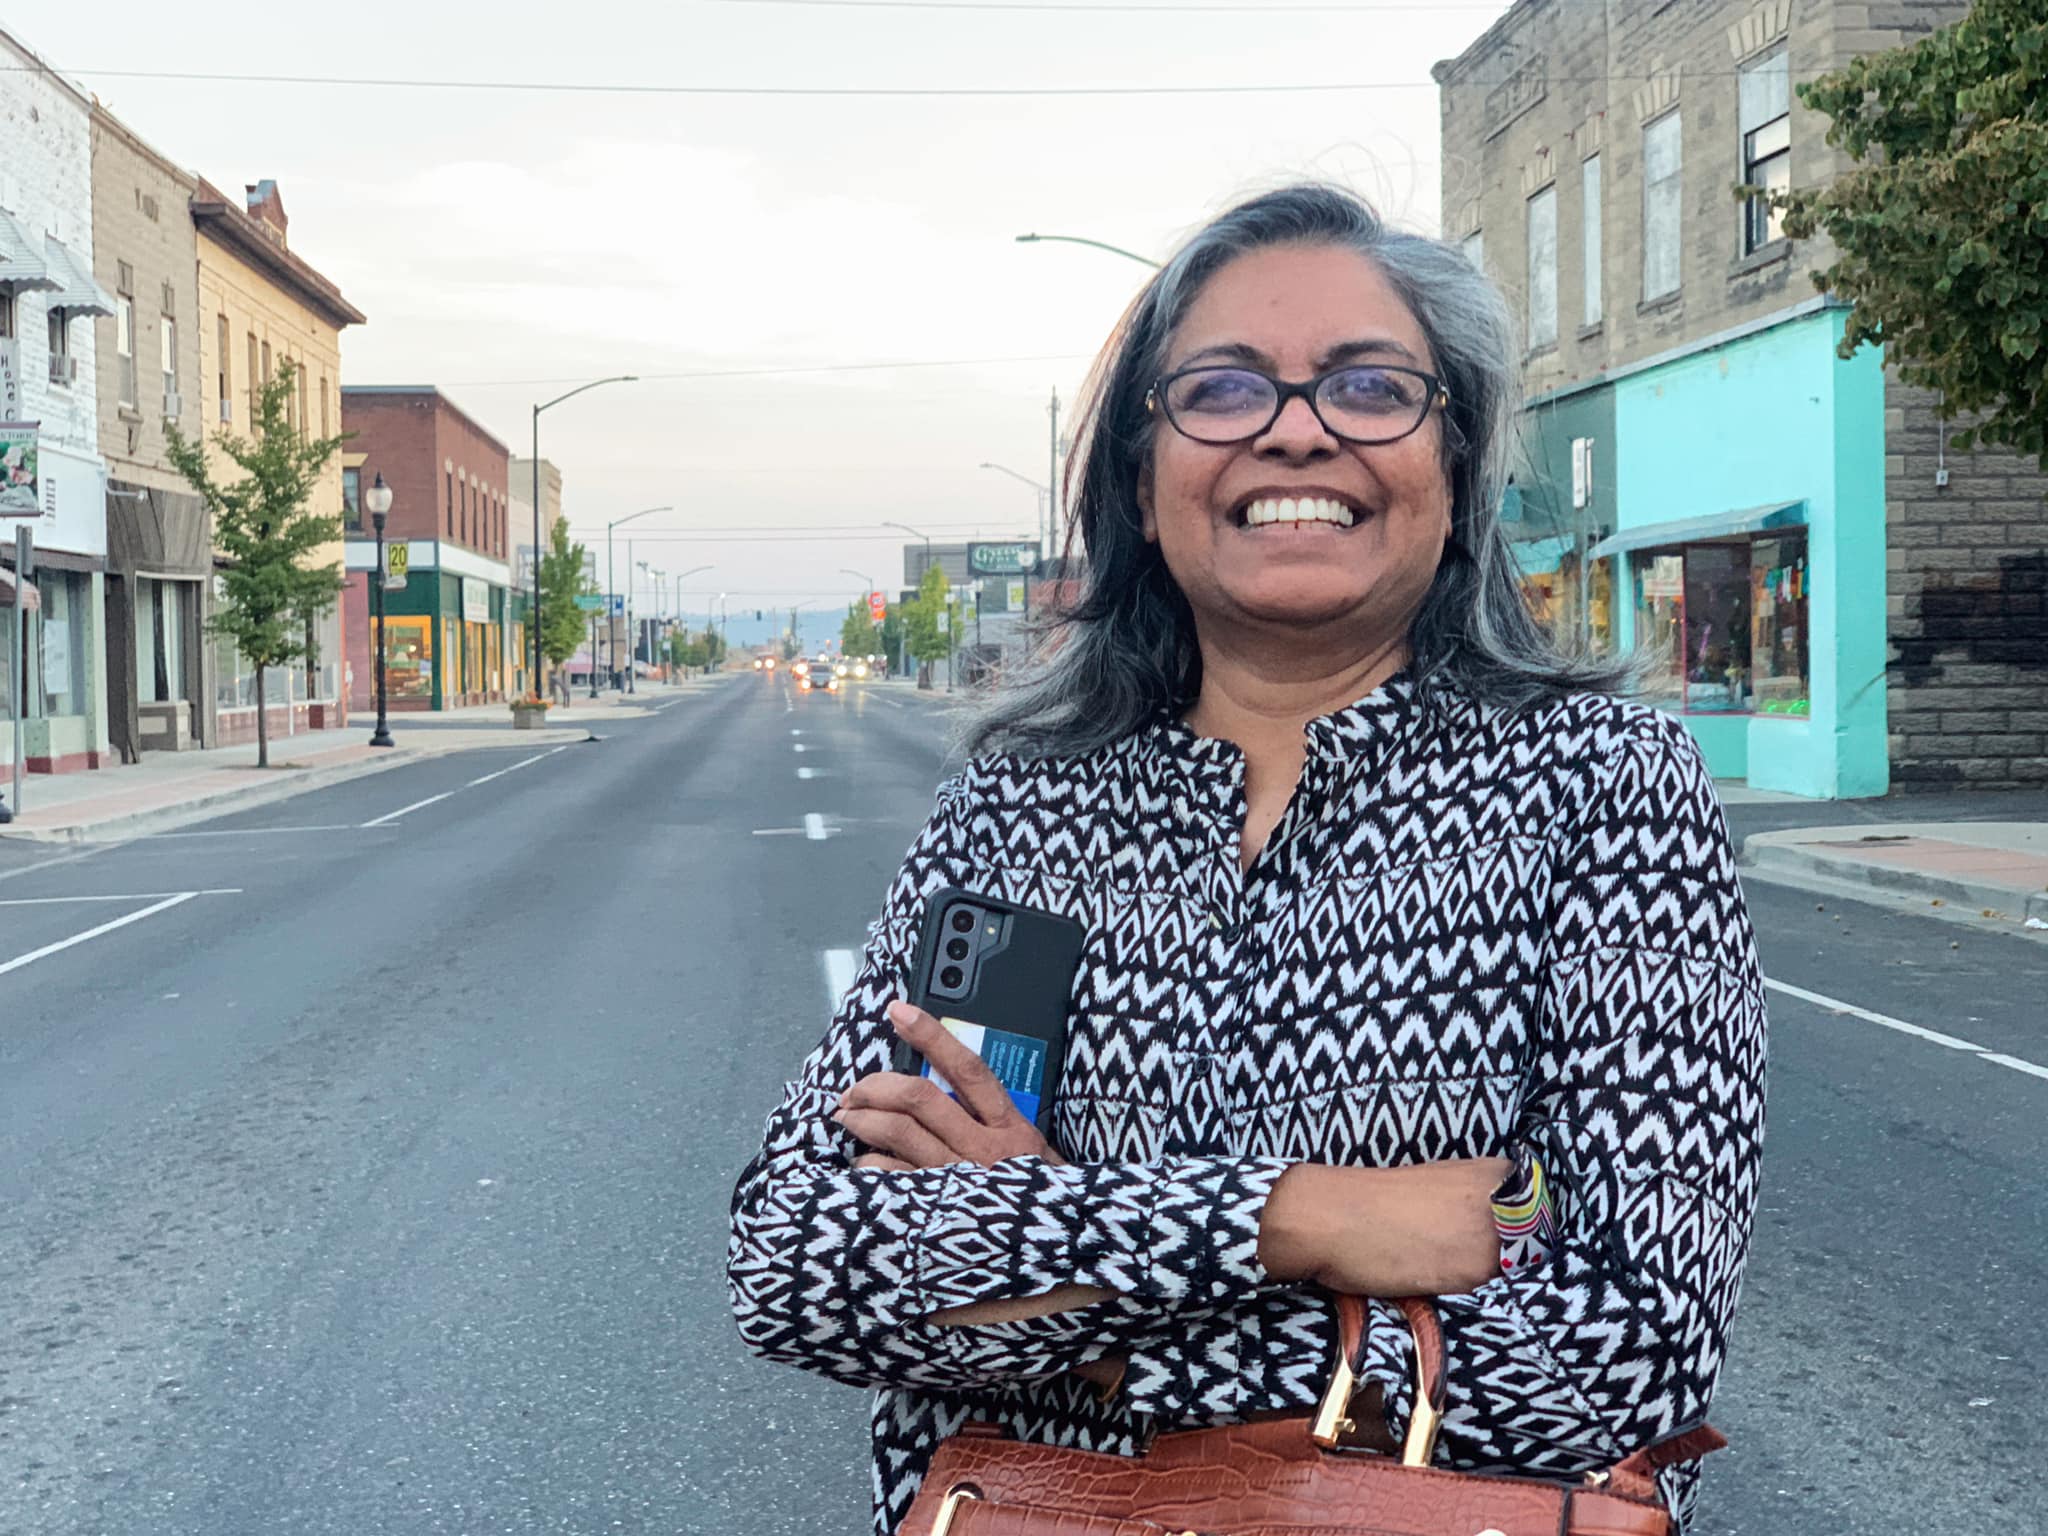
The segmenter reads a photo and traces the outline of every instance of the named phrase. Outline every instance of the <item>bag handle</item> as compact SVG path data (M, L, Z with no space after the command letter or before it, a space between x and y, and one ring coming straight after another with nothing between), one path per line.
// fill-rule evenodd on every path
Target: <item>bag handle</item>
M1425 1298L1409 1297L1396 1300L1413 1338L1416 1364L1415 1401L1400 1459L1405 1466L1428 1466L1432 1458L1446 1402L1445 1354L1441 1324L1434 1306ZM1333 1296L1338 1326L1338 1343L1330 1380L1311 1424L1311 1438L1323 1449L1333 1449L1358 1428L1349 1411L1362 1365L1367 1319L1366 1303L1361 1297L1346 1293Z

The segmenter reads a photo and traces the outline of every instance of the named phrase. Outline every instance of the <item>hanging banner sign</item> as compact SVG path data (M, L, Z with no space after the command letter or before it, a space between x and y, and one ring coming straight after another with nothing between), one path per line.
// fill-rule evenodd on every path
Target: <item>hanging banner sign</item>
M479 578L463 577L461 581L462 620L467 623L488 623L490 615L489 584Z
M0 337L0 422L15 421L23 412L19 369L19 340L11 336Z
M0 420L0 518L40 518L43 514L39 469L39 424Z

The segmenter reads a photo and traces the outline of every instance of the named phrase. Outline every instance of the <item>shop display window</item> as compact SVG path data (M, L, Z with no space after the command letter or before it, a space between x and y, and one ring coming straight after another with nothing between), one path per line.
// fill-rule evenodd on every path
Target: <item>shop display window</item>
M1802 535L1754 540L1749 550L1750 599L1754 622L1752 644L1754 709L1759 713L1806 717L1810 712L1810 679L1807 539Z
M434 691L434 652L431 620L423 617L387 617L385 621L384 656L388 696L395 698L431 699Z
M1748 683L1751 645L1748 552L1741 544L1690 545L1684 552L1684 609L1685 708L1689 712L1747 712L1749 705Z
M1635 556L1632 563L1636 602L1636 648L1644 659L1643 694L1650 701L1676 706L1682 702L1684 694L1684 673L1680 643L1684 589L1684 556L1678 553L1657 553Z

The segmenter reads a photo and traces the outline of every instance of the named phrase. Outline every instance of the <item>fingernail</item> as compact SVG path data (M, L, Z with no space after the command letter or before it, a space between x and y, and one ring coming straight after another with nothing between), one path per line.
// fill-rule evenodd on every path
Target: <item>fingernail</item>
M901 1027L913 1025L918 1021L918 1010L906 1001L896 1000L888 1006L887 1013L892 1024Z

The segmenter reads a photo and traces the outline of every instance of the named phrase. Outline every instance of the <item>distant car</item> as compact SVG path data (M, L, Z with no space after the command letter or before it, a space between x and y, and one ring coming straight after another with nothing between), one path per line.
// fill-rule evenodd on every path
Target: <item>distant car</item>
M843 660L835 663L832 669L833 676L838 679L845 679L851 675L851 666Z
M792 673L800 682L807 677L810 671L810 664L807 660L799 658L792 665Z
M866 680L870 675L869 665L865 662L859 662L854 665L852 676L857 680Z

